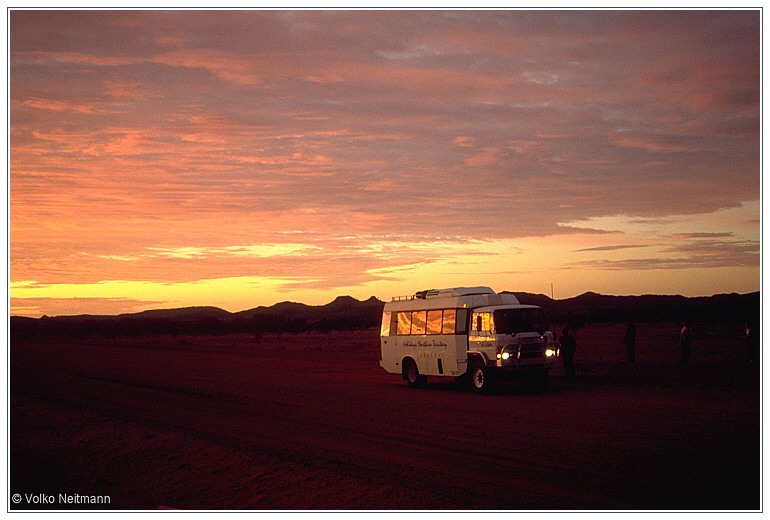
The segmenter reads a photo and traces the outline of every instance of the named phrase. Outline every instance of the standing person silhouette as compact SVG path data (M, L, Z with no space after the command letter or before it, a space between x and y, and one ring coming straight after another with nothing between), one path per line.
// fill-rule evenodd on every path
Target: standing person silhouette
M574 365L574 356L576 349L576 341L574 337L570 336L568 328L564 328L562 337L560 339L560 346L565 376L571 378L575 376Z
M679 344L681 352L681 357L679 361L679 365L686 365L689 359L691 348L692 338L690 322L685 322L684 326L681 328L679 338Z
M634 363L635 361L636 328L635 323L632 321L628 323L623 340L626 345L627 351L627 359L629 363Z
M759 360L759 352L760 338L758 326L753 322L747 322L745 331L745 335L747 344L747 353L749 364Z

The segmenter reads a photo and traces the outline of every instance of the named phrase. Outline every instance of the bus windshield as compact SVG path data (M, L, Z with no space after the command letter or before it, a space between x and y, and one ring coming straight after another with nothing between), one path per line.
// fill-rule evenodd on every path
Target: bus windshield
M539 308L526 308L524 309L502 309L494 311L495 332L499 334L514 334L524 332L537 332L542 334L548 330L548 323L544 311Z

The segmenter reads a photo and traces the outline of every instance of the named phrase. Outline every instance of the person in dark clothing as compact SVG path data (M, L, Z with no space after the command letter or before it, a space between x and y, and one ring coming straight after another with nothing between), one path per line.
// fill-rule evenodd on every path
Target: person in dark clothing
M749 364L759 360L759 348L760 342L759 327L753 322L747 322L745 331L747 346L747 353Z
M574 367L574 356L576 349L576 341L574 337L570 336L568 328L564 328L562 337L560 339L560 347L565 375L569 378L573 378L575 374Z
M628 362L633 363L635 362L635 354L636 332L636 327L634 322L629 322L626 329L623 341L626 345Z
M680 331L679 340L679 344L681 352L681 357L679 361L679 365L686 365L688 362L690 354L692 339L690 328L690 323L686 322Z

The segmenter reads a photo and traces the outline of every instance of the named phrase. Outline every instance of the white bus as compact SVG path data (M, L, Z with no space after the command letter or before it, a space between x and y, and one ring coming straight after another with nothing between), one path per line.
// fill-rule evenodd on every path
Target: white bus
M426 385L428 376L467 378L473 391L486 392L493 388L497 379L516 378L527 384L544 389L548 381L548 370L559 366L559 352L542 307L520 304L515 295L506 293L497 294L489 287L463 287L446 289L422 291L410 296L395 297L384 306L381 331L381 367L391 373L401 374L411 388Z

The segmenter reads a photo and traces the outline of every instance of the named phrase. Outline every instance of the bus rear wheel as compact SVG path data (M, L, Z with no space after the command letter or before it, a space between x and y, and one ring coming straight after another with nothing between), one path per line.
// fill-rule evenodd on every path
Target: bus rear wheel
M418 368L414 360L408 358L404 361L403 368L403 374L408 386L412 388L420 388L426 386L427 382L427 376L419 373Z
M475 360L471 366L470 375L470 389L477 393L488 393L494 388L494 379L491 370L482 362L479 360Z

